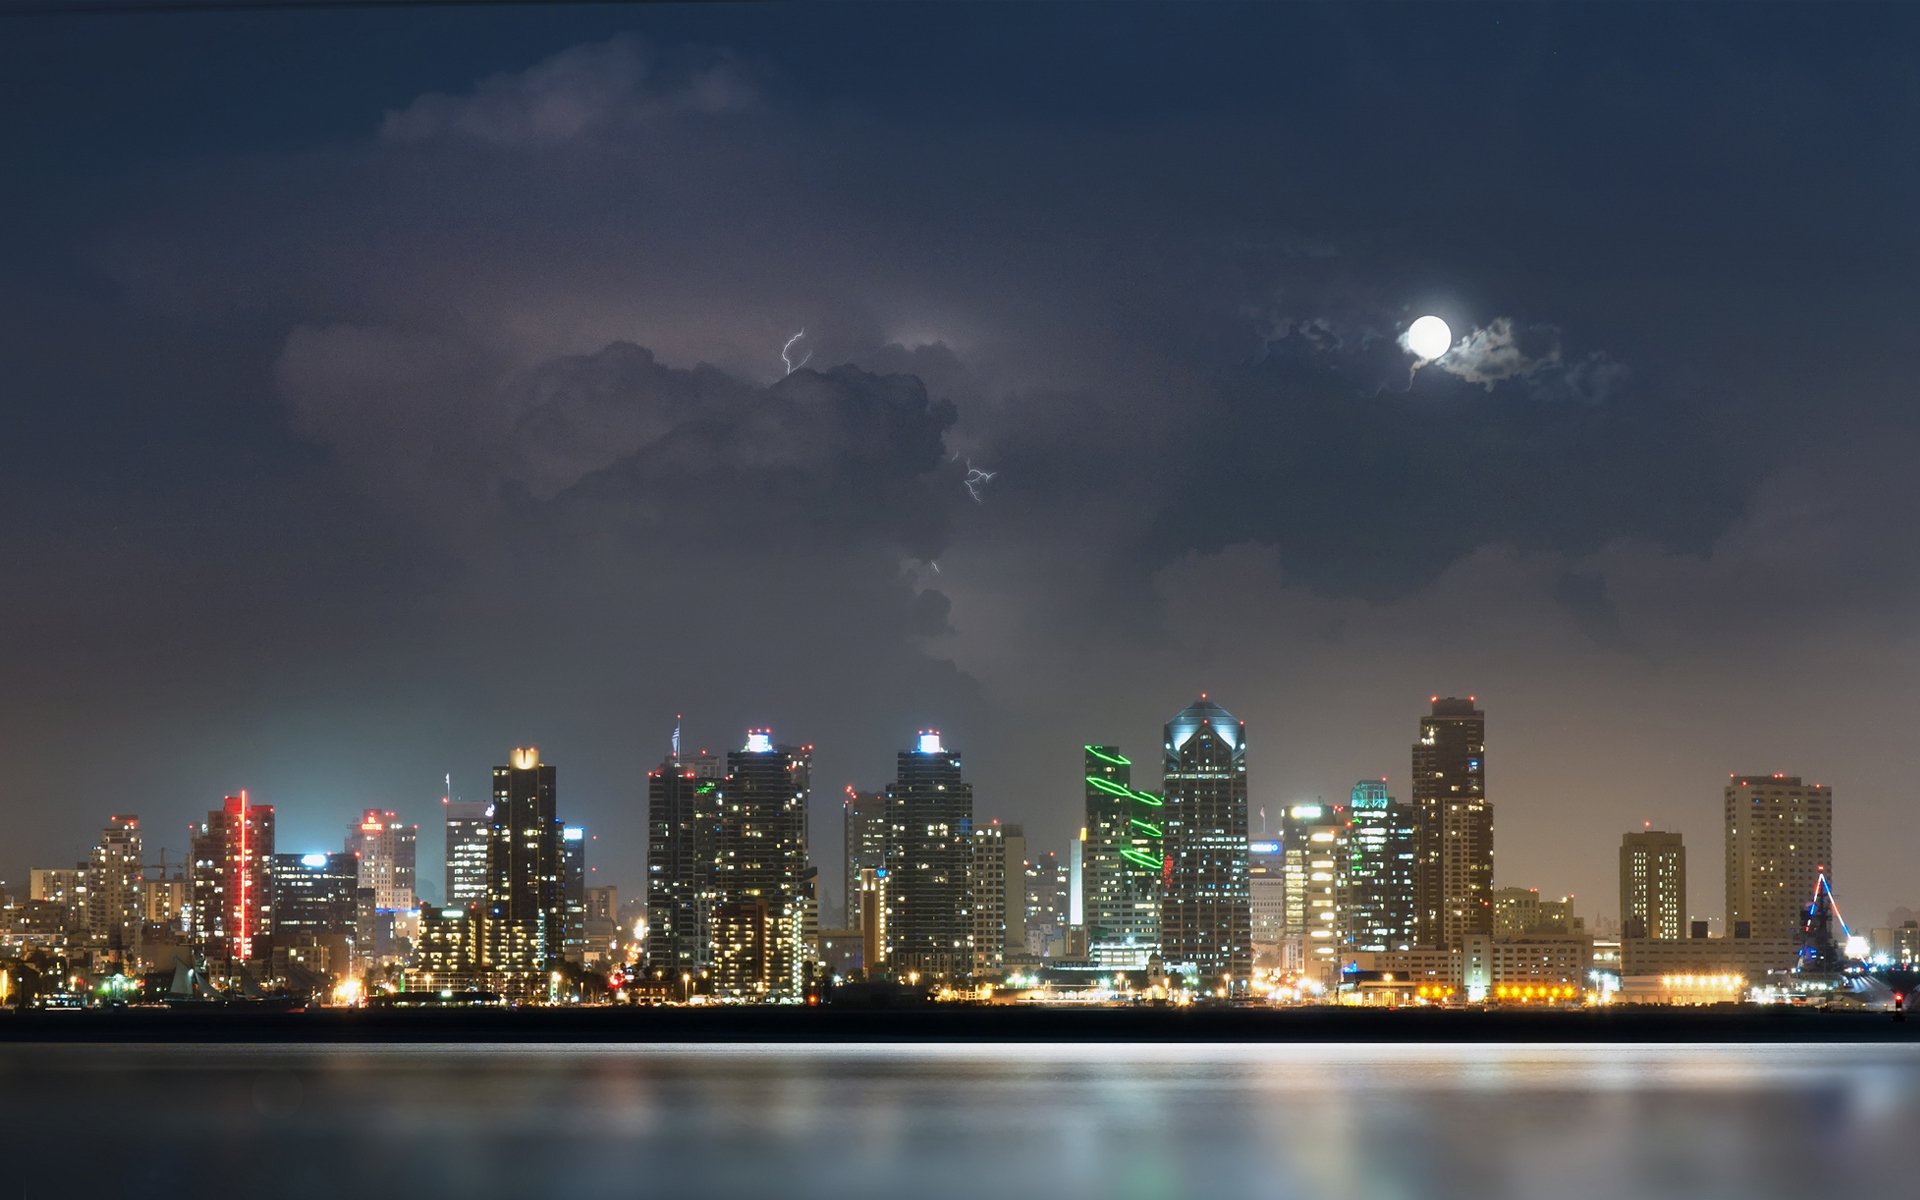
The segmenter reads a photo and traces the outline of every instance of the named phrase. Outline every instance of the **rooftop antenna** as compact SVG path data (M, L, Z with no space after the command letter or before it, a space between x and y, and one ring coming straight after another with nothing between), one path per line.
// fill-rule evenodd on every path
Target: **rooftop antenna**
M681 728L682 714L676 713L676 720L672 735L672 758L677 763L681 756Z

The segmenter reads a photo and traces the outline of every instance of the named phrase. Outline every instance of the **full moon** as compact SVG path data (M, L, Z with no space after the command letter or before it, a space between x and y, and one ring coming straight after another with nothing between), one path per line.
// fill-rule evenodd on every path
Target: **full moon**
M1405 343L1409 350L1423 361L1431 361L1445 354L1451 345L1451 331L1446 322L1437 316L1427 315L1415 320L1408 329L1405 336Z

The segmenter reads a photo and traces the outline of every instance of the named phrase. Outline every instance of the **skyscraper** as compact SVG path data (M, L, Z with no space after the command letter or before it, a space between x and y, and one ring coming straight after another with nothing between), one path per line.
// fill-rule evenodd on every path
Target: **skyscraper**
M1318 803L1293 805L1285 812L1282 823L1283 868L1286 892L1282 945L1282 965L1328 987L1336 983L1340 964L1341 904L1346 863L1347 813L1343 807Z
M112 815L94 847L88 869L87 896L89 933L96 944L111 950L138 952L143 918L140 891L143 849L137 816Z
M798 998L804 991L810 966L806 933L811 917L812 889L807 858L807 805L809 800L812 746L774 745L770 729L750 730L744 748L728 752L726 773L718 787L719 817L713 869L714 901L709 922L715 987L726 995L766 998Z
M1759 938L1796 937L1802 932L1802 910L1812 901L1817 878L1822 869L1832 879L1832 788L1803 782L1799 777L1776 773L1732 776L1724 792L1726 927L1730 936Z
M1686 857L1681 833L1647 830L1623 834L1619 868L1622 937L1676 940L1686 937Z
M648 777L647 925L646 967L657 979L669 981L683 975L702 978L710 965L708 918L712 895L719 814L719 761L703 751L696 759L682 760L676 738L675 749Z
M897 977L915 974L928 982L965 977L973 968L973 930L969 875L973 821L972 786L963 780L960 753L943 747L938 730L920 732L915 749L897 755L897 779L887 790L889 829L887 855L889 961Z
M1068 865L1057 852L1049 850L1031 859L1026 865L1026 898L1025 919L1029 953L1051 955L1056 947L1064 950L1064 935L1068 922L1069 891Z
M1389 795L1385 779L1357 781L1351 793L1346 851L1344 916L1346 944L1351 950L1376 952L1410 949L1415 940L1415 903L1414 886L1415 832L1414 815Z
M557 813L556 770L541 761L536 747L514 748L508 764L492 768L493 800L489 847L489 878L484 927L484 949L488 969L517 977L524 988L535 975L543 975L560 959L564 914L561 880L561 826Z
M1412 797L1416 830L1415 887L1417 937L1420 944L1440 948L1458 948L1470 934L1492 934L1493 811L1485 796L1485 719L1473 696L1466 699L1433 697L1431 714L1421 719L1420 736L1412 748Z
M587 857L587 838L584 826L563 826L561 846L562 870L561 886L564 914L562 937L562 957L571 963L584 962L585 948Z
M1224 985L1236 990L1245 988L1252 970L1251 923L1248 871L1247 790L1244 723L1203 696L1167 723L1164 742L1164 880L1160 932L1163 959L1169 972L1186 974L1207 991Z
M1131 787L1131 762L1110 745L1085 745L1084 750L1085 785L1084 916L1090 957L1101 964L1125 968L1142 968L1158 949L1161 881L1164 862L1161 850L1163 799Z
M1253 836L1249 843L1249 893L1251 924L1251 939L1256 970L1299 971L1300 962L1288 962L1288 950L1297 948L1286 945L1288 893L1283 846L1279 837Z
M245 791L225 798L222 807L211 811L192 837L191 889L193 909L193 939L210 960L235 963L265 959L270 956L273 916L271 863L274 855L274 807L251 803Z
M863 870L884 868L888 823L885 794L881 792L862 793L848 785L843 803L844 871L842 885L847 928L862 928L860 906L862 894L860 881Z
M396 812L367 809L359 822L349 827L344 849L359 856L359 887L373 889L376 909L395 912L411 911L416 907L417 825L402 824Z
M975 974L995 973L1004 967L1007 954L1025 952L1025 862L1026 841L1022 827L994 821L974 826L970 875Z
M484 903L488 884L488 850L491 834L491 808L485 803L448 801L444 803L445 852L445 907L463 908Z

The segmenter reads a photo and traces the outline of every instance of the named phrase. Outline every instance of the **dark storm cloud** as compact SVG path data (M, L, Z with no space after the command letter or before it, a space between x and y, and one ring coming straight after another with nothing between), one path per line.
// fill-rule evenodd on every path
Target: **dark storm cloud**
M1642 746L1672 794L1688 796L1746 752L1814 772L1855 748L1767 707L1770 670L1853 682L1819 697L1863 728L1898 695L1915 584L1902 532L1920 511L1901 453L1913 428L1899 311L1912 274L1911 158L1850 131L1910 124L1918 101L1903 63L1841 29L1866 18L1760 16L1740 26L1667 10L1113 10L1092 38L1083 11L772 9L743 22L701 11L655 17L678 33L554 35L552 14L458 18L523 23L480 50L434 37L382 76L383 41L353 46L382 86L347 81L323 36L307 76L272 82L195 44L184 59L252 79L208 110L279 134L167 152L103 119L62 153L109 145L123 166L71 174L77 203L38 199L36 232L64 231L79 294L5 296L26 435L6 441L10 559L44 586L5 600L29 693L50 687L142 750L83 781L101 790L179 746L156 787L181 814L233 776L287 792L287 820L470 771L527 737L562 761L567 794L635 879L634 785L679 710L700 742L764 721L821 746L823 779L876 783L911 728L940 723L968 750L985 814L1027 819L1037 846L1077 828L1073 747L1094 738L1142 742L1189 691L1212 685L1258 732L1259 788L1276 798L1402 769L1412 707L1436 688L1497 694L1503 787L1584 813L1604 840L1621 804L1554 775L1584 728ZM1502 809L1502 868L1599 896L1591 862L1518 804ZM45 748L38 780L89 758L86 724L43 707L9 714ZM1412 375L1396 335L1424 311L1445 316L1465 347ZM778 348L803 327L816 357L784 379ZM978 505L960 485L967 460L999 474ZM1632 725L1639 711L1687 731L1688 745Z

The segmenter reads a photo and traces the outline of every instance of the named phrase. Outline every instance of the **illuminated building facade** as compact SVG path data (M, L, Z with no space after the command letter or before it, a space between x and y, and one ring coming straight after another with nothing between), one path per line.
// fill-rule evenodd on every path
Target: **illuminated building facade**
M1776 774L1732 776L1724 792L1726 928L1733 937L1770 938L1800 934L1803 908L1810 902L1818 876L1824 868L1830 880L1833 874L1832 843L1833 796L1831 787L1803 783L1799 777Z
M1337 982L1341 949L1340 898L1343 893L1347 829L1346 810L1340 806L1315 803L1290 806L1283 817L1281 839L1285 896L1281 959L1284 968L1328 987Z
M1098 963L1119 968L1142 968L1159 947L1160 898L1164 860L1161 850L1163 801L1160 796L1132 787L1131 762L1110 745L1084 745L1085 821L1083 913L1089 956Z
M1352 951L1404 950L1415 944L1415 907L1414 884L1415 840L1414 814L1390 796L1385 779L1357 781L1350 794L1343 907L1344 941Z
M726 772L718 787L719 816L713 864L714 900L709 921L714 987L723 994L763 999L798 998L804 993L810 967L809 938L813 890L807 857L807 806L811 792L811 746L775 745L770 730L750 730L744 748L727 753Z
M484 903L488 885L488 854L491 837L491 807L484 802L456 802L450 800L444 803L445 864L444 896L448 907L465 909L468 905Z
M886 800L884 792L863 793L848 785L843 802L843 821L844 871L842 879L842 892L847 927L858 928L862 926L860 878L865 870L884 868L888 827Z
M272 870L275 825L273 806L252 804L244 792L225 798L222 807L211 811L193 834L190 883L193 909L193 941L210 960L236 964L270 958L273 927Z
M719 822L719 761L707 752L683 761L679 753L677 749L648 776L647 926L646 969L660 980L688 976L702 979L710 965L708 918L713 896L715 856Z
M1622 938L1682 939L1686 932L1686 856L1681 833L1645 830L1625 833L1620 850L1619 869Z
M1469 935L1492 933L1493 811L1485 795L1485 718L1472 696L1466 699L1434 697L1430 714L1421 719L1419 739L1412 748L1412 800L1416 829L1415 888L1417 938L1421 945L1456 947Z
M485 964L495 971L518 977L523 985L534 975L544 975L560 960L565 916L562 883L561 823L558 817L555 766L541 762L536 747L515 748L508 764L492 769L493 793L489 853L489 881L483 930Z
M395 912L411 911L416 907L417 825L402 824L396 812L367 809L359 822L348 828L345 850L359 857L359 887L373 889L375 908Z
M1237 991L1245 987L1252 970L1251 923L1248 869L1247 785L1244 723L1203 696L1167 723L1164 740L1163 879L1160 937L1163 960L1169 973L1187 976L1209 991L1223 985Z
M897 978L915 974L928 982L959 980L971 972L974 964L973 919L969 872L972 856L973 792L963 777L960 752L944 748L938 731L922 731L914 749L897 755L897 779L887 790L889 825L887 853L889 962Z
M94 848L89 862L86 900L89 932L94 943L106 949L138 954L142 924L140 889L143 851L137 816L117 815L110 818Z

